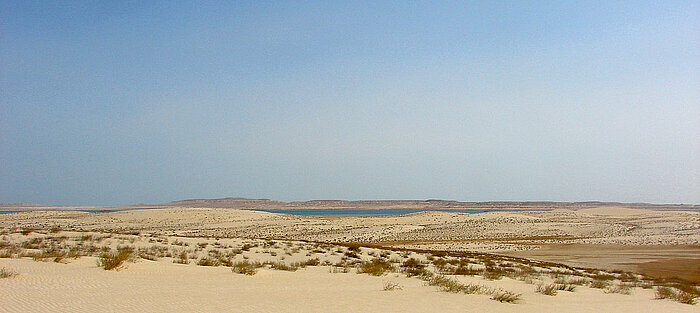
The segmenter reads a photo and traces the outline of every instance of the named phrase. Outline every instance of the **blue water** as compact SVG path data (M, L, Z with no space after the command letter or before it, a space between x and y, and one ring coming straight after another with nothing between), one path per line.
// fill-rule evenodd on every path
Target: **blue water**
M279 213L295 215L333 216L350 215L360 216L375 215L397 215L408 214L427 211L436 211L460 213L480 213L496 211L520 211L518 210L495 210L473 209L462 209L440 210L408 209L261 209L255 211L261 211L273 213Z

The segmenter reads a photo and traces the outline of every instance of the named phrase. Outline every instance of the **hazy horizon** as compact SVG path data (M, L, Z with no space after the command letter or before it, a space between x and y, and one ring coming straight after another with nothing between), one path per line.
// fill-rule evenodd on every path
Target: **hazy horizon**
M524 2L487 3L479 1L434 5L398 2L299 3L235 2L180 3L160 2L42 2L0 1L0 202L113 206L201 198L244 197L287 201L321 199L439 199L465 201L596 201L700 204L700 3L693 1L582 2L578 3Z
M303 199L286 201L282 200L267 198L254 198L234 196L229 196L218 198L198 198L176 199L155 203L124 203L117 205L100 205L78 204L61 204L41 203L19 202L0 202L0 204L15 204L49 206L64 206L71 207L71 206L117 207L147 205L160 205L172 202L199 200L214 200L231 199L258 200L289 203L298 202L321 201L347 201L351 202L356 201L360 202L363 201L445 201L449 202L452 201L468 203L473 202L477 203L500 202L511 202L515 203L520 202L530 202L534 203L541 202L564 203L588 203L592 202L609 203L634 204L669 205L689 205L691 206L700 205L700 203L662 203L632 202L605 201L593 200L569 201L537 200L490 200L478 201L447 199Z

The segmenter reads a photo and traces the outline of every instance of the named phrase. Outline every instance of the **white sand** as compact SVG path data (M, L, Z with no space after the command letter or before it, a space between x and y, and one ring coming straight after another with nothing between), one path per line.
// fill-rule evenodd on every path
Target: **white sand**
M422 281L396 274L379 277L349 273L329 273L328 267L311 267L292 272L263 269L255 276L247 276L232 273L229 268L174 264L165 260L134 263L119 271L106 271L96 267L95 258L84 257L68 264L34 261L27 259L0 259L0 267L10 268L20 273L17 277L0 280L0 312L260 312L637 312L699 312L700 308L667 300L653 300L653 291L636 288L631 295L605 294L601 290L582 287L571 293L562 291L556 296L545 296L534 292L534 286L507 278L493 283L523 293L523 300L516 304L498 303L487 296L444 293L425 285ZM401 285L404 290L382 291L383 281L391 281Z

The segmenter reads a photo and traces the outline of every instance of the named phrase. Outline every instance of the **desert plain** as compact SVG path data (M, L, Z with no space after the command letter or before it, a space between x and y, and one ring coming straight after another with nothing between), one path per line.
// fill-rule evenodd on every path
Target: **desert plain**
M634 204L584 203L574 204L526 203L382 202L329 202L283 203L235 198L223 200L190 200L150 206L113 208L90 212L60 207L5 205L3 209L17 213L0 214L0 291L0 312L188 311L203 312L632 312L698 312L700 273L700 214L695 206L658 207ZM425 211L407 214L367 216L334 216L294 215L259 211L272 208L316 209L417 208ZM467 207L475 209L490 208L489 212L464 213L453 210Z

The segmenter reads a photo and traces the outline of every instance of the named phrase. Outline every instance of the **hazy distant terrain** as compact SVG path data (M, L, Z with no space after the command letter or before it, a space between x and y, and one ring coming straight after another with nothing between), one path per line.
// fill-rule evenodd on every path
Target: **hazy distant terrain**
M523 210L538 209L565 209L576 210L600 207L621 207L641 209L666 210L700 210L700 205L694 204L665 204L602 202L598 201L576 202L530 201L500 201L478 202L465 202L449 200L359 200L317 200L286 202L267 199L252 199L236 197L215 199L197 199L181 200L158 204L139 204L116 207L76 206L60 206L20 203L0 203L0 208L4 210L32 210L101 209L132 209L155 208L220 208L243 209L376 209L423 209L427 210L471 209L508 210L519 209Z

